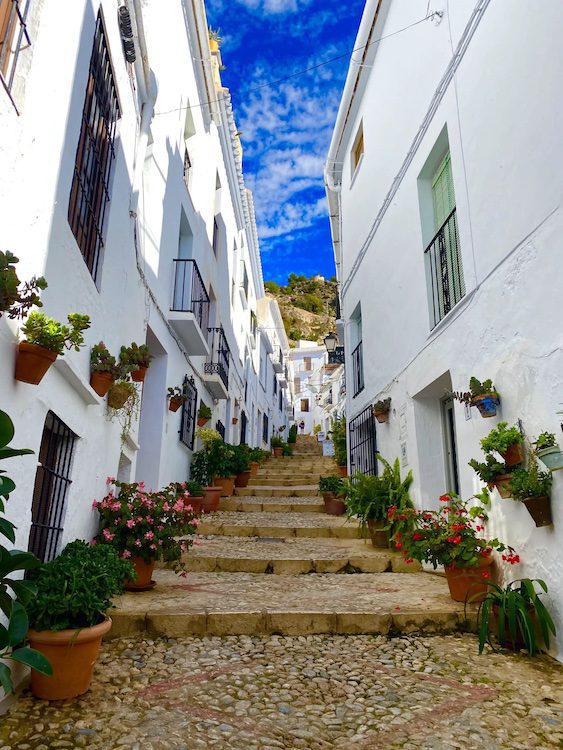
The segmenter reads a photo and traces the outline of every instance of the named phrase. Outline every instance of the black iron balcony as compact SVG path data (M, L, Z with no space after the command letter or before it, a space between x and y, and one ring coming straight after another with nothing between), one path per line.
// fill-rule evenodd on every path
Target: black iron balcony
M328 365L339 365L345 363L345 355L343 346L337 346L333 351L328 351Z
M459 241L456 212L454 208L438 231L425 251L425 256L429 291L432 303L431 316L431 328L435 327L465 295L465 287Z
M210 301L196 262L191 259L174 259L175 275L173 299L171 310L175 312L186 312L194 315L202 331L208 330Z
M230 358L230 351L223 328L221 327L209 328L211 351L210 361L206 362L204 369L205 373L211 375L218 375L226 389L228 390Z
M351 360L352 358L353 397L356 397L364 388L363 357L363 349L361 340L352 353Z

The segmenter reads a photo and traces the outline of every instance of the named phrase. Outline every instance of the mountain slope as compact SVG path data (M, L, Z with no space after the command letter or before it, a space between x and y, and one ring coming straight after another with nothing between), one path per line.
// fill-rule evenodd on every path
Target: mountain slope
M322 344L323 339L330 331L334 331L335 324L337 285L335 279L325 280L319 276L310 278L290 274L287 285L281 286L273 282L265 282L267 294L277 300L280 308L286 332L292 346L300 339L312 340Z

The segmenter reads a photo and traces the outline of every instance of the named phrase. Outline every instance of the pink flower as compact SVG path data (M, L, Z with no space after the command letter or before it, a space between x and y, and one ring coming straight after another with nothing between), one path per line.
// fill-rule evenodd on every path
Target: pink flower
M100 506L99 505L98 501L94 499L92 502L92 508L94 509L96 509Z
M147 516L145 520L149 525L153 525L154 523L154 521L152 517Z
M114 484L116 480L115 479L114 477L108 476L106 479L106 484Z
M187 512L191 512L193 511L193 507L190 505L186 505L185 507L185 511Z
M170 506L166 501L163 505L163 509L166 513L167 512L170 510Z
M145 483L146 482L142 481L138 483L138 486L141 491L144 491L145 487Z
M191 524L197 528L200 524L200 520L196 518L194 518L193 520L192 518Z
M145 539L150 540L154 539L154 534L151 530L144 535L144 537Z
M119 502L116 502L111 505L111 509L114 511L119 511L121 508L121 506Z
M129 519L126 524L126 526L130 529L134 527L135 525L135 520L133 519Z
M157 549L156 545L154 543L150 545L150 549L155 550Z
M124 558L131 558L131 553L129 550L125 550L121 553L121 557Z
M114 539L115 535L110 532L109 529L105 529L102 531L102 535L106 541L110 542Z
M135 546L140 547L142 546L140 540L136 540L135 542Z
M157 526L157 530L160 531L164 530L164 526L161 524Z
M95 538L90 541L90 546L96 546L98 543L96 539Z
M179 499L174 503L173 508L173 510L179 513L183 511L184 509L184 505L183 500Z

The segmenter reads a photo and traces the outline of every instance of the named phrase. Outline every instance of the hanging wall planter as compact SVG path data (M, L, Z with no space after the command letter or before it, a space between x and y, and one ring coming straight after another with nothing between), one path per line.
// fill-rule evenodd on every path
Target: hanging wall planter
M108 393L108 406L114 409L118 410L123 408L131 397L136 394L135 386L131 383L127 381L119 381L110 386Z
M385 423L388 421L388 417L390 409L391 401L391 397L386 399L377 401L373 408L373 412L375 417L379 423Z
M547 526L552 524L552 517L550 496L544 496L529 498L522 500L537 527Z
M46 373L57 358L57 354L44 347L23 341L19 343L16 361L15 378L18 381L36 385L40 383Z
M563 454L560 448L556 442L555 435L552 433L545 432L540 434L534 444L536 446L535 451L536 455L549 470L556 471L563 469Z
M143 344L139 346L134 342L128 347L122 346L120 350L120 366L127 369L130 373L131 379L135 382L144 382L152 358L147 345Z
M512 476L509 472L508 474L503 474L497 475L493 481L489 484L489 488L495 487L499 493L502 499L506 499L510 498L512 494L510 488L510 484Z
M103 341L101 341L92 347L90 354L90 366L91 370L90 383L93 390L102 398L106 396L117 375L116 360L107 349Z
M514 471L510 485L513 498L523 503L533 519L536 526L540 527L550 525L552 521L550 494L552 482L552 472L540 471L536 458L533 454L528 459L527 467L518 468Z
M92 372L90 378L90 384L93 390L101 397L105 397L114 381L111 372Z
M131 379L135 382L144 382L148 370L148 366L143 366L131 372Z
M487 394L485 395L477 396L472 399L472 405L476 407L483 418L488 418L496 416L498 408L500 404L500 400L497 394Z
M469 386L470 391L464 392L454 392L450 395L455 399L470 406L475 406L483 418L488 418L496 416L498 408L500 404L500 398L490 378L482 382L471 376Z

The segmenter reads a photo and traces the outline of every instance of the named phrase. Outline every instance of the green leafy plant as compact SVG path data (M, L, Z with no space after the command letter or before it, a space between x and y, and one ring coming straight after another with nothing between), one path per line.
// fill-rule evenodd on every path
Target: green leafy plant
M59 355L63 355L65 348L79 351L84 344L83 332L90 327L90 316L73 313L68 315L69 326L64 325L40 312L34 310L29 316L21 329L28 343L41 346Z
M498 398L498 394L490 378L482 382L475 377L470 377L469 391L465 392L454 392L451 394L454 399L471 406L477 397L487 395Z
M214 41L219 45L221 44L223 40L221 36L220 35L220 28L214 29L210 27L209 26L208 31L209 39Z
M190 473L191 481L195 482L204 486L211 486L212 480L207 453L205 449L203 449L193 452L190 467Z
M46 289L48 285L44 277L34 277L28 282L20 282L15 266L19 262L18 258L9 251L0 252L0 317L6 312L9 319L24 319L32 306L42 307L42 302L39 295L39 291Z
M212 413L212 409L205 404L206 403L201 402L200 403L197 414L199 418L208 420L211 419Z
M290 428L288 434L288 443L290 444L294 444L297 442L297 438L298 430L297 425L293 424Z
M507 428L507 422L499 422L498 426L492 430L487 436L480 441L482 449L486 453L492 453L497 452L503 456L511 446L523 443L523 437L517 426Z
M40 566L40 561L31 553L5 547L0 544L0 609L5 617L4 624L0 625L0 659L9 660L27 665L46 675L52 674L51 666L42 654L23 645L29 625L27 610L36 594L36 586L32 581L19 579L17 574ZM7 413L0 411L0 460L33 454L33 450L12 448L10 445L15 433L13 422ZM10 543L15 544L15 526L4 517L5 503L17 486L4 470L0 470L0 529L0 535L8 539ZM10 670L7 664L0 662L0 685L6 694L12 693L14 688Z
M347 448L346 425L346 419L344 415L340 418L334 420L329 434L331 435L334 446L335 454L335 458L339 466L345 466L347 463Z
M184 485L185 489L189 494L190 496L195 497L199 497L203 496L204 492L203 485L195 481L187 481Z
M259 463L270 457L270 453L260 448L252 448L250 452L250 461Z
M547 594L548 588L542 579L519 579L503 587L489 581L487 594L479 607L478 618L479 654L483 652L486 642L494 649L491 637L494 633L501 645L510 644L515 651L522 644L531 657L540 650L536 630L540 631L544 646L549 649L550 641L550 634L555 637L556 631L552 617L540 598L543 590ZM542 590L537 593L536 586Z
M390 397L383 400L379 400L374 404L373 411L379 413L388 413L390 409L391 401Z
M171 399L181 399L183 402L187 400L187 397L185 393L183 388L177 386L175 387L168 387L167 392L167 397Z
M542 432L538 437L534 443L536 450L541 450L553 447L557 445L555 434L547 432Z
M293 455L293 448L288 443L284 443L282 455L285 457L289 457Z
M90 367L92 372L109 372L113 374L115 373L116 365L116 358L111 354L102 341L100 341L99 344L95 344L92 348L90 354Z
M271 439L270 443L272 448L284 448L285 444L282 438L278 436L273 436Z
M77 629L91 627L104 621L106 610L113 606L111 600L113 596L122 593L125 581L135 577L134 570L130 562L118 556L116 549L107 545L90 545L80 539L68 544L58 557L33 571L31 575L37 587L37 595L30 605L29 612L31 626L37 630L59 631L65 629Z
M235 446L230 446L232 453L232 473L236 475L249 471L250 467L250 449L245 444Z
M404 518L402 517L406 511L412 509L413 505L409 492L413 482L413 475L411 470L402 479L400 461L397 457L392 464L379 454L377 454L377 458L384 468L381 477L386 486L389 501L387 506L395 509L397 516L394 520L388 519L387 528L391 536L397 533L404 533L412 530L412 523L408 515Z
M139 346L134 342L128 347L122 346L120 350L120 364L126 367L131 371L144 367L149 367L152 358L147 345L143 344Z
M473 469L482 481L489 485L493 484L498 477L505 474L510 473L510 471L506 465L500 462L492 455L487 455L484 462L479 462L475 459L471 459L468 463Z
M480 557L489 557L494 548L500 552L509 551L504 559L513 565L521 560L514 554L512 549L495 538L488 540L481 536L487 517L485 507L478 505L472 505L452 495L441 495L440 500L444 505L438 510L423 510L407 509L401 512L394 508L389 508L390 521L411 519L412 529L406 532L396 532L393 536L394 547L401 550L407 561L416 560L429 563L436 569L438 565L454 564L458 567L474 567L478 565ZM487 579L491 574L485 569L482 576Z
M345 485L341 477L337 475L330 475L319 478L319 490L321 493L333 493L336 495L341 495L345 494Z
M510 489L514 500L521 501L536 497L549 496L553 478L551 472L547 471L541 471L535 461L530 460L527 468L517 468L512 474L510 482Z

